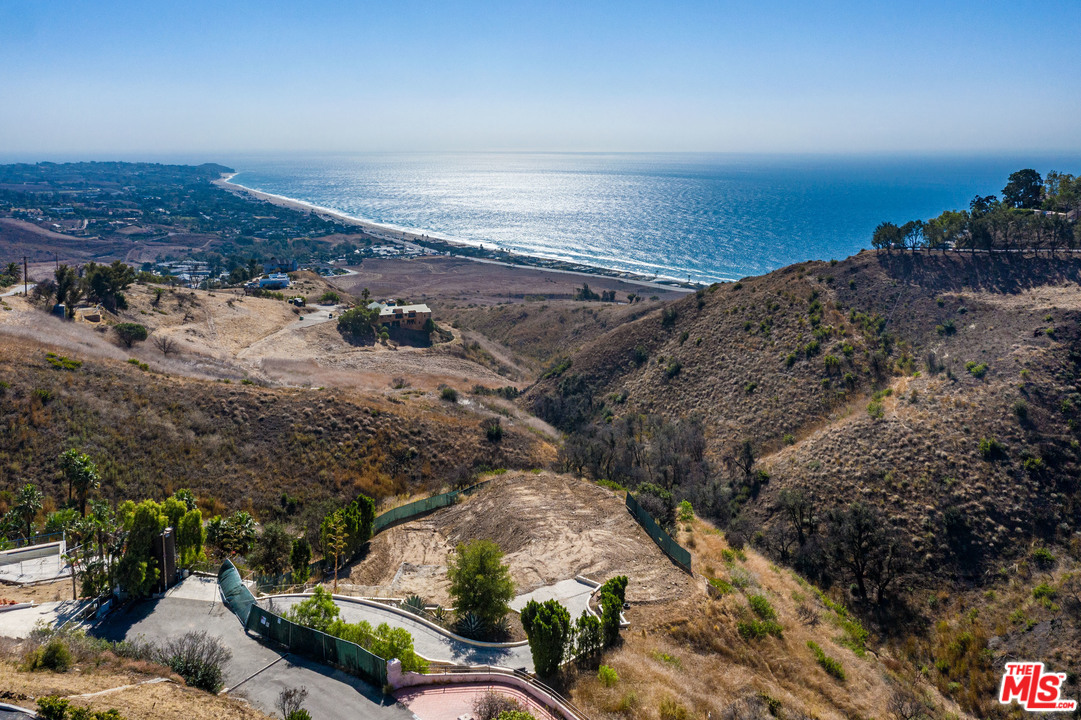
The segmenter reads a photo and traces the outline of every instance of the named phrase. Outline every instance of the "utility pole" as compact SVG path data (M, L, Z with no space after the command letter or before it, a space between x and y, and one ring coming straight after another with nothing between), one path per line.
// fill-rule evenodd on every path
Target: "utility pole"
M27 262L27 258L28 257L24 256L24 297L28 297L28 277Z

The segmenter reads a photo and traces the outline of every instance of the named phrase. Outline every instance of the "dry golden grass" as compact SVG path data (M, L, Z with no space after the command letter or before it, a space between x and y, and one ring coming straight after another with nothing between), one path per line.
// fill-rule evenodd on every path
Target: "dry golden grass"
M832 611L821 602L811 586L752 550L733 555L722 537L709 523L697 519L679 538L687 546L694 539L694 564L701 573L693 590L678 601L646 605L633 604L627 615L632 624L618 649L605 654L601 662L616 669L621 681L606 688L593 673L581 672L573 686L573 699L597 717L658 718L666 698L683 705L693 718L722 717L730 705L750 698L766 707L766 697L781 704L781 717L811 716L821 718L882 717L897 685L911 684L911 673L887 651L873 646L862 656L838 641L845 636ZM750 595L763 595L773 607L784 636L745 641L738 632L737 623L755 617L747 602ZM842 681L830 676L818 664L806 642L814 641L831 657L841 662L846 678ZM743 585L722 596L707 591L707 576ZM936 706L958 713L958 707L931 690Z
M53 498L67 497L55 465L58 455L75 441L97 461L102 474L102 495L113 500L157 496L188 486L201 498L215 498L229 506L268 511L285 491L305 503L362 492L376 498L440 486L456 466L545 467L554 459L555 451L549 440L526 423L503 417L504 435L499 443L488 442L480 423L489 413L442 401L432 392L369 395L355 391L279 388L212 382L141 370L125 362L87 355L46 342L18 338L0 345L0 375L7 384L0 396L0 489L13 490L18 483L37 482ZM59 370L46 363L47 351L86 360L76 370Z
M95 710L115 708L129 720L267 720L268 716L243 702L227 696L220 696L187 687L175 679L150 683L157 676L134 672L125 667L117 668L111 665L90 669L76 667L65 673L55 673L47 671L23 672L11 661L0 660L0 687L6 691L6 701L34 710L36 698L51 695L71 698L72 705L88 706ZM76 697L118 688L127 688L92 697Z

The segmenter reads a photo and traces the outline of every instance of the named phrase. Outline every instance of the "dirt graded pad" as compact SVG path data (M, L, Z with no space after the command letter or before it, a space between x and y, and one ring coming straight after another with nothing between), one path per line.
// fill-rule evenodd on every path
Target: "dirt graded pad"
M488 486L456 505L381 533L373 539L370 555L352 569L351 579L355 584L390 586L396 595L417 594L432 602L448 603L446 572L447 556L457 544L473 539L490 539L500 544L519 595L581 574L598 581L623 573L631 579L626 594L631 602L649 602L672 599L687 593L694 582L661 552L625 509L623 496L582 480L556 473L512 472L493 478Z

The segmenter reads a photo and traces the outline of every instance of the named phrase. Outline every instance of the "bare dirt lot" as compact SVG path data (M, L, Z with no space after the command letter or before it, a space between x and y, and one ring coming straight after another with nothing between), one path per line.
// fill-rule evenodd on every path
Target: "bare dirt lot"
M681 297L685 293L662 287L630 282L598 275L557 272L523 267L513 267L461 258L437 256L412 259L366 259L361 266L353 268L358 274L336 278L335 283L357 296L366 286L374 297L404 297L414 302L432 299L464 301L485 304L523 299L527 296L542 296L552 299L570 299L583 283L588 283L592 291L615 290L622 301L630 293L656 295L662 299Z
M68 600L72 598L72 584L69 577L58 581L28 585L19 585L4 583L0 584L0 599L11 600L19 602L30 602L39 603Z
M391 586L396 594L417 594L432 602L448 604L446 572L447 555L461 542L481 538L494 540L504 551L518 595L581 574L600 582L620 573L629 577L627 600L638 603L672 599L687 593L695 581L676 567L656 546L625 509L622 495L570 476L548 472L511 472L493 479L489 486L454 506L386 531L373 538L370 556L352 568L350 579L354 584Z
M130 349L120 347L106 324L68 323L50 317L43 309L31 307L22 296L5 298L6 306L0 316L0 335L41 338L46 327L49 340L86 358L87 353L118 359L135 358L158 370L211 379L250 380L267 384L309 387L346 387L378 391L388 390L394 378L405 378L411 387L430 390L447 383L465 391L478 383L499 388L512 380L496 372L498 363L489 368L470 357L457 334L452 341L424 348L391 343L359 346L348 343L337 330L336 318L347 306L311 305L301 310L279 300L246 296L236 290L203 291L134 285L127 292L129 309L108 320L118 322L136 322L147 327L151 338ZM318 297L327 286L316 280L297 285L297 291ZM175 344L169 355L164 355L157 342L165 337Z

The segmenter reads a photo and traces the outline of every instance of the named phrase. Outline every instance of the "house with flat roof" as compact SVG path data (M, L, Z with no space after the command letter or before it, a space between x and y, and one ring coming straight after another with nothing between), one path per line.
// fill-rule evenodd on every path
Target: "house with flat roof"
M397 305L390 303L381 303L373 302L368 305L369 309L379 308L378 324L390 328L398 328L410 330L424 330L427 323L431 318L431 309L425 304Z
M290 285L290 281L288 275L281 273L272 273L266 277L259 279L258 284L260 289L287 289Z

